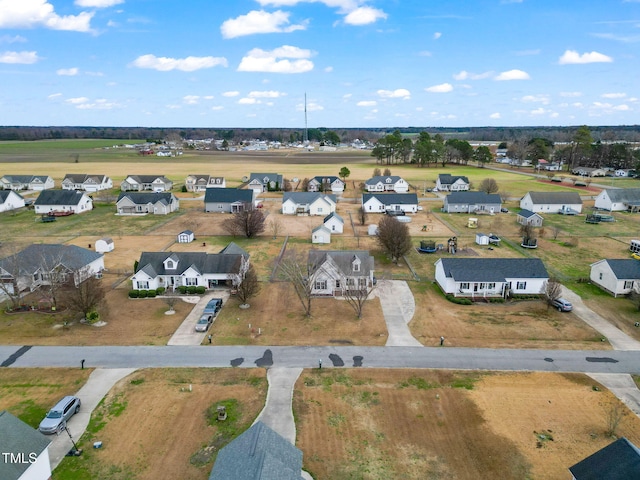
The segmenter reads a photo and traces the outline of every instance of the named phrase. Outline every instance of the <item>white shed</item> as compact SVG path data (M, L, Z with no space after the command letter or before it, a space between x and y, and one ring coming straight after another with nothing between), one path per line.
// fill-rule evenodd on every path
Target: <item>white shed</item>
M331 242L331 232L328 228L323 225L317 227L312 230L312 243L317 244L319 243L328 244Z
M185 231L180 232L177 237L177 242L180 243L190 243L194 241L195 237L194 232L193 232L189 230L185 230Z
M378 226L376 224L372 224L368 226L368 234L369 236L373 236L377 235Z
M476 243L479 245L489 245L489 236L483 233L477 233L475 239Z
M103 253L110 252L114 250L114 243L113 238L105 237L100 239L95 242L95 251L98 253Z

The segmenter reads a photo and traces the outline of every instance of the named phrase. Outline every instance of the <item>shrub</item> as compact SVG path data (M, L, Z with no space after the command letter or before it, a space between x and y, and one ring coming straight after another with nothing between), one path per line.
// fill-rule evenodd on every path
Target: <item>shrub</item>
M147 298L155 298L156 296L156 290L148 290L147 293Z
M137 290L130 290L128 294L129 298L139 298L139 291Z
M187 293L187 289L188 287L183 285L179 285L177 289L180 294L184 294Z
M94 323L98 321L100 317L99 313L96 311L90 311L86 316L86 320L90 323Z
M473 304L472 300L471 300L467 298L463 298L455 297L455 296L451 294L447 294L446 297L447 300L453 303L461 305L471 305Z
M156 294L159 295L163 295L166 290L166 288L164 287L158 287L156 290Z
M201 295L205 293L206 292L206 288L203 286L197 286L196 289L196 293Z
M186 292L191 295L196 294L196 291L197 287L195 286L188 286Z
M147 296L147 290L139 290L138 294L138 298L146 298Z
M181 192L186 193L188 191L186 185L183 185L181 189Z

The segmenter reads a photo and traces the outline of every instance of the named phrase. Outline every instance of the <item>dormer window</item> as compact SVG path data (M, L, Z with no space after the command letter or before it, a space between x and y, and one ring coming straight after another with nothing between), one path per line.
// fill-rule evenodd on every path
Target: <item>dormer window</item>
M391 183L392 181L392 179L391 178L387 178L386 181L387 183Z
M173 270L177 269L178 264L178 260L177 255L173 254L163 262L165 270Z
M175 267L175 265L173 261L171 260L167 260L166 264L166 268L169 269L174 269Z
M353 261L352 262L352 271L355 272L360 272L361 263L359 259L360 258L354 257Z

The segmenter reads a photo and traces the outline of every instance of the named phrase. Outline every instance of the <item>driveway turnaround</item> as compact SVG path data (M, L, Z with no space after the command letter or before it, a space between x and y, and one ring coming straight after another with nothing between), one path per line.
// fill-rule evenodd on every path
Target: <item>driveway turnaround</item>
M376 291L377 296L379 297L388 332L387 346L423 346L420 342L412 336L408 326L415 312L415 300L411 291L406 281L381 280Z
M197 303L169 340L167 345L200 345L203 341L208 332L195 332L195 324L202 314L207 303L214 298L223 298L223 309L226 304L230 295L228 290L216 290L200 297L187 297L187 299L192 298L197 298Z

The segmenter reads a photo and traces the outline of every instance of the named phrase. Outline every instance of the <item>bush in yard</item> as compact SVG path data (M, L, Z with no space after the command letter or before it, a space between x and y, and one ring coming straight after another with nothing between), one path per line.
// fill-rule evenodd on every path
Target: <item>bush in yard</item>
M165 293L166 289L165 287L158 287L156 290L156 294L159 295L163 295Z
M138 298L146 298L147 296L147 290L139 290L138 294Z
M177 287L179 294L186 294L187 292L187 286L181 285Z
M139 291L137 290L130 290L128 294L129 298L139 298Z
M187 294L192 295L196 294L196 290L198 288L195 286L188 286L187 289Z
M156 296L156 290L148 290L147 293L147 298L155 298Z
M461 305L472 305L473 303L470 299L466 298L456 297L455 296L451 294L447 294L446 297L447 300L453 303Z
M197 286L196 289L196 293L201 295L205 293L206 292L206 288L203 286Z

